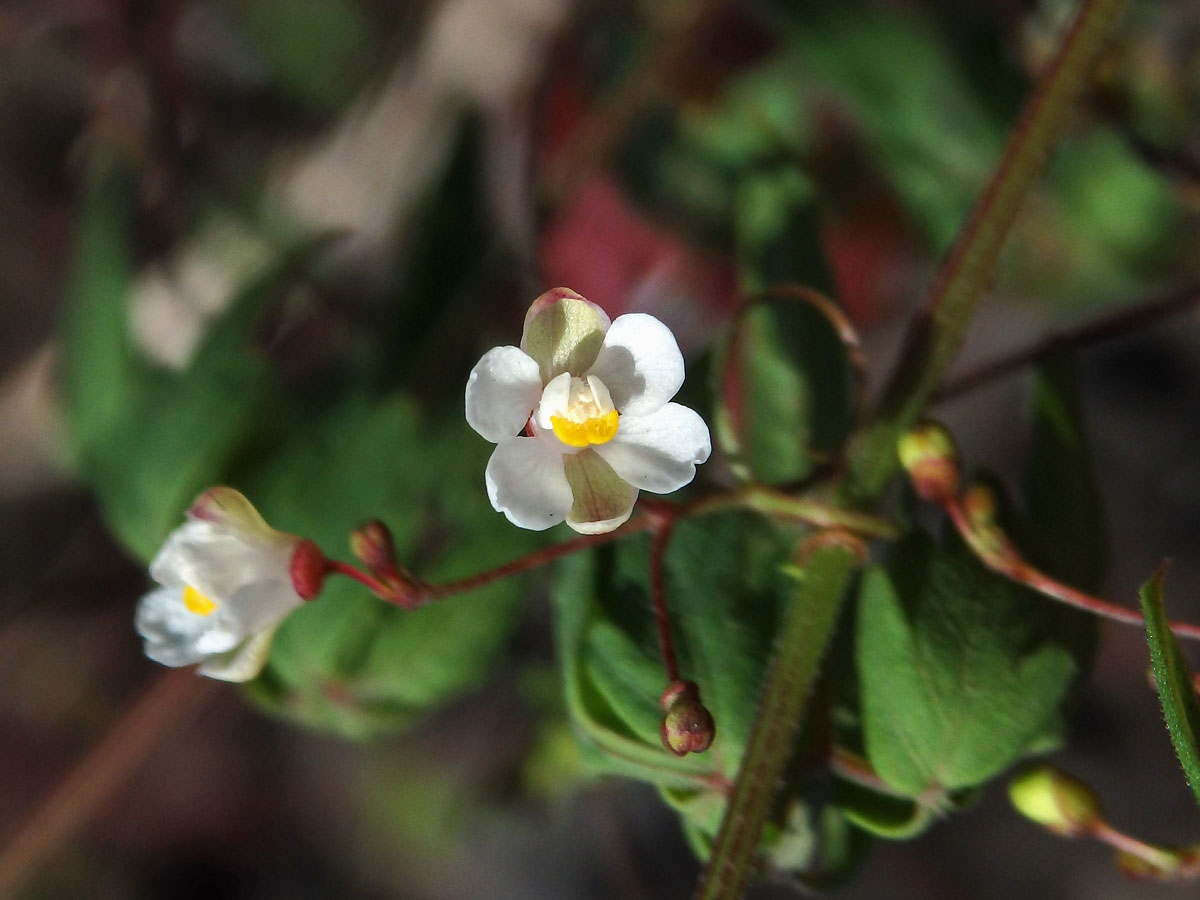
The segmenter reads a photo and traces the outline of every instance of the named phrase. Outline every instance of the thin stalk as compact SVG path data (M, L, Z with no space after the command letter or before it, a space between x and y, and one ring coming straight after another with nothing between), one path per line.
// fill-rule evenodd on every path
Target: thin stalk
M650 578L653 608L660 650L668 682L678 682L680 677L671 631L669 614L667 609L664 570L664 557L673 527L673 520L667 519L654 530L650 551Z
M0 896L13 898L61 844L66 842L89 820L96 810L140 770L159 742L197 710L215 691L216 683L187 671L169 671L164 673L111 724L102 737L75 766L39 807L23 824L0 853Z
M938 271L925 309L912 325L897 368L890 381L874 421L854 440L843 494L846 499L862 505L880 496L897 467L895 446L900 435L917 421L959 348L1018 211L1041 172L1116 25L1127 0L1084 0L1077 18L1014 129L1000 163Z
M802 551L800 580L795 595L786 606L751 735L712 852L694 896L695 900L734 900L742 895L751 875L753 859L821 661L831 638L848 582L861 556L855 539L827 532L812 539Z
M1123 337L1133 331L1192 308L1200 302L1200 284L1192 284L1183 288L1172 291L1154 300L1131 307L1064 332L1048 336L1032 345L987 363L942 384L930 400L935 403L953 398L1065 350L1098 343Z
M414 605L418 606L488 585L504 578L542 567L558 559L589 548L604 545L632 534L651 529L659 519L653 515L642 515L611 532L583 536L558 544L538 550L495 568L460 579L435 585L424 585L420 587Z
M994 526L989 526L987 538L982 539L970 521L960 501L955 499L943 505L958 532L980 561L990 569L1061 603L1118 623L1140 627L1145 627L1145 619L1141 612L1100 599L1055 579L1027 562L1008 538ZM1200 626L1171 620L1168 627L1178 637L1200 641Z

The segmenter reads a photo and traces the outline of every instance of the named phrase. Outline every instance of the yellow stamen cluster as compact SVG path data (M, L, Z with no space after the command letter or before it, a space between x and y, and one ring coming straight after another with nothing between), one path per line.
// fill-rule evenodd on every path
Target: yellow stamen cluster
M190 585L186 585L183 594L183 602L188 611L200 616L208 616L217 609L218 603L209 597Z
M580 422L558 416L552 416L551 421L554 433L562 442L570 446L583 448L593 444L605 444L617 434L619 419L619 413L614 409L606 414L592 417Z

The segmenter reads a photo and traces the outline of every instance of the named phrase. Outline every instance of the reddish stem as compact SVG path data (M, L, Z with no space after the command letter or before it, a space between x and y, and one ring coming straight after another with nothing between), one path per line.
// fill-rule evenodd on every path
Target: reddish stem
M674 527L674 517L659 518L655 527L650 549L650 576L653 608L660 650L668 681L675 682L680 680L679 672L671 634L669 616L666 604L664 565L665 551Z
M351 565L341 561L329 559L327 563L328 571L348 577L364 585L378 596L390 602L398 602L394 588Z
M497 567L465 578L436 585L419 585L413 605L418 606L450 596L488 585L504 578L544 566L558 559L588 548L599 546L654 527L657 517L644 514L611 532L583 536L558 544L538 550Z
M1008 539L1003 537L1000 547L986 547L969 520L959 500L955 498L943 505L959 533L980 559L988 568L1065 604L1120 623L1144 627L1145 621L1141 613L1097 598L1056 580L1027 563ZM1177 637L1200 640L1200 625L1171 621L1168 626Z

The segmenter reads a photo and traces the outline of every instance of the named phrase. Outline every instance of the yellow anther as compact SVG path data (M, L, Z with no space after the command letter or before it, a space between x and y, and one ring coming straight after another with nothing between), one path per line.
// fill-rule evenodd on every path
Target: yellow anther
M217 609L219 604L190 585L186 585L183 594L183 602L188 611L201 616L208 616Z
M583 448L593 444L603 444L609 442L617 433L619 421L619 413L614 409L606 414L589 418L582 422L576 422L564 417L551 416L551 422L555 435L566 445Z

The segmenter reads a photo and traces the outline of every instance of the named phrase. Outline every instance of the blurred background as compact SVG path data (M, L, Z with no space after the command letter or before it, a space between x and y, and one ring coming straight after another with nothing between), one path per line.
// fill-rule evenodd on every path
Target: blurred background
M483 349L515 341L526 305L547 287L569 285L610 312L649 311L671 325L697 373L709 343L743 296L778 282L802 282L834 296L860 330L872 386L890 369L904 327L1076 5L1053 0L720 3L632 0L6 0L0 7L0 879L0 895L30 897L685 898L698 871L674 816L647 785L585 778L565 720L544 582L532 576L404 618L350 586L337 586L285 624L266 672L244 692L146 662L131 621L149 557L199 489L223 481L244 490L277 528L310 536L343 557L348 530L373 515L394 528L402 558L431 580L465 574L540 545L499 519L483 496L486 447L462 421L462 384ZM1200 270L1200 7L1163 0L1135 2L1078 119L1021 219L959 365L960 372L1078 323L1167 296L1195 296ZM1110 541L1106 596L1127 604L1162 557L1173 559L1167 602L1176 618L1200 619L1200 316L1184 306L1173 317L1080 354L1082 396ZM997 784L972 809L914 842L878 846L840 897L1157 897L1172 889L1124 881L1102 847L1054 840L1012 815ZM1170 752L1138 631L1111 626L1059 760L1099 788L1115 823L1151 841L1200 840L1200 818ZM970 462L1012 482L1025 452L1025 382L1019 372L941 405ZM755 889L759 898L796 895L781 876ZM703 477L725 478L719 458Z

